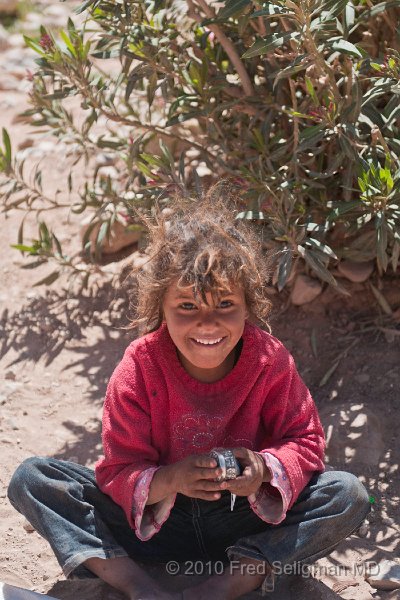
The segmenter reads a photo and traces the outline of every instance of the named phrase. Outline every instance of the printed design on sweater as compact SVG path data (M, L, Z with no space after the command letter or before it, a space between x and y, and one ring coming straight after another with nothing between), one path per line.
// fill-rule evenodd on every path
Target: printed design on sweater
M179 420L173 426L172 430L173 438L181 441L180 455L185 456L190 453L194 454L202 452L207 452L216 445L215 441L223 425L223 418L216 416L211 416L205 413L200 413L196 415L192 413L188 413L181 416Z
M189 413L183 415L178 422L173 425L172 432L174 438L180 441L183 447L180 452L180 456L185 457L188 453L193 454L204 452L208 452L217 445L226 448L244 447L249 449L253 449L254 444L251 439L235 437L231 435L226 436L221 444L221 434L227 428L223 418L218 416L214 416L204 413L197 414Z

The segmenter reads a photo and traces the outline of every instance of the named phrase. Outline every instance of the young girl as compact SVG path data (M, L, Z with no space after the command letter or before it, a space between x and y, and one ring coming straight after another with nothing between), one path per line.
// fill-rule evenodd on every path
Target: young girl
M297 372L292 357L282 344L263 329L270 307L265 288L264 260L256 237L210 194L205 200L190 203L176 202L166 215L160 214L150 228L149 262L139 276L138 320L150 332L131 343L109 382L103 413L103 454L94 471L82 466L50 458L30 458L17 469L9 486L9 500L49 542L66 576L97 576L124 592L129 599L235 599L271 580L272 571L279 573L298 563L310 563L327 554L357 528L369 510L368 495L355 476L342 472L323 472L323 432L313 400ZM190 574L190 560L202 565L209 578L179 595L168 593L147 575L138 563L166 563L177 571L181 562ZM220 447L229 459L231 450L243 469L236 479L218 481L223 471L209 452ZM208 572L210 564L225 566L213 575Z

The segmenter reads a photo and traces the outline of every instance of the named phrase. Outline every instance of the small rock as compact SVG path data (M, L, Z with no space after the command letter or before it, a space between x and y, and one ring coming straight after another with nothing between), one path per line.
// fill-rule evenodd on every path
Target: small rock
M293 304L299 306L310 302L316 298L322 291L322 286L320 282L305 275L301 274L296 278L291 295L291 300Z
M0 0L0 15L11 14L16 14L18 6L18 0Z
M28 533L32 533L36 530L26 518L23 523L23 529Z
M357 532L357 535L362 538L364 538L368 535L369 529L369 525L368 521L364 521L359 528Z
M25 41L23 37L20 33L16 33L8 35L8 43L11 47L16 48L14 47L23 48L26 46Z
M18 426L12 418L8 418L10 419L7 419L7 423L11 429L16 431L20 429L19 428Z
M7 380L14 381L16 380L16 376L14 372L10 371L7 371L5 375L5 379Z
M138 242L141 236L141 230L131 230L127 228L127 225L123 225L120 221L116 221L112 224L109 236L104 237L101 243L101 250L104 255L109 255L118 252L122 249ZM98 223L92 230L89 236L89 240L91 244L91 251L94 252L98 233L102 223ZM82 221L81 232L81 238L83 239L91 221L91 216Z
M1 439L0 437L0 443L9 444L13 444L13 440L10 440L12 439L6 437L2 437Z
M8 36L7 32L4 27L0 24L0 51L3 51L9 47L9 43Z
M109 176L111 180L118 180L119 176L119 174L117 170L114 166L103 166L99 169L98 174L100 178L107 179Z
M357 262L349 260L342 260L338 265L338 272L349 280L356 283L360 283L365 281L369 278L372 273L374 269L374 265L373 261L363 262Z
M116 159L114 155L111 154L101 153L96 156L95 163L98 166L110 166L114 164Z
M369 584L376 589L389 590L400 589L400 566L399 564L389 560L383 560L376 564L373 568L370 573L366 575L366 579Z
M366 373L359 373L354 376L354 379L359 383L366 383L370 381L370 375Z

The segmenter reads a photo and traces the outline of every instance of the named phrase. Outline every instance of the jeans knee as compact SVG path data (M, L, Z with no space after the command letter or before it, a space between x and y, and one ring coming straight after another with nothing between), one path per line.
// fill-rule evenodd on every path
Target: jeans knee
M349 520L361 522L369 512L370 508L369 496L364 486L354 474L346 472L329 472L325 474L333 478L335 498L335 503L339 504L338 508L342 513L346 515Z
M32 492L36 486L43 484L43 474L44 466L48 463L48 459L39 457L30 457L22 462L18 467L14 473L9 484L7 492L10 502L17 508L21 501L27 494L30 490Z

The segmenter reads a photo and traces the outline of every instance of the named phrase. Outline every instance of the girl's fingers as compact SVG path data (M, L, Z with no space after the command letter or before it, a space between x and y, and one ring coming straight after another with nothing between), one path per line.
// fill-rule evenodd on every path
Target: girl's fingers
M215 459L208 456L200 455L199 455L194 458L194 463L196 467L203 468L207 468L212 469L217 467L217 463Z
M197 469L196 472L196 479L199 480L214 480L221 475L222 472L221 469L211 468L206 469L202 468L204 469Z
M211 492L220 492L223 487L222 482L218 482L206 480L196 481L196 487L202 491Z
M221 493L215 492L208 492L200 490L196 490L195 492L194 490L192 497L195 498L206 500L213 501L219 500L221 497Z

